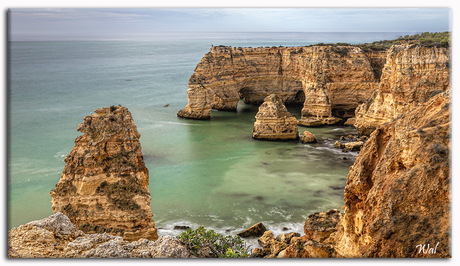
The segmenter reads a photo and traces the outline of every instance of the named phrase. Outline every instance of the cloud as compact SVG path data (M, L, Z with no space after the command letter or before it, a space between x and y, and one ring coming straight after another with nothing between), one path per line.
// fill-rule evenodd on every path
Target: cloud
M11 14L13 18L20 19L42 19L71 20L77 20L92 19L90 20L106 19L129 20L143 18L149 18L150 15L141 14L133 12L129 12L130 9L109 10L97 9L11 9Z

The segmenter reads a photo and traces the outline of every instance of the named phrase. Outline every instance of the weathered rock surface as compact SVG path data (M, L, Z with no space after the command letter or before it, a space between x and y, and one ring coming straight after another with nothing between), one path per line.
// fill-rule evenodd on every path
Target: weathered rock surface
M342 214L337 209L333 209L328 211L319 213L310 214L307 219L304 225L304 231L305 235L308 240L314 240L318 242L322 242L331 235L331 233L335 232L337 224L342 218Z
M307 131L304 131L301 139L301 143L317 143L317 140L315 136L311 133Z
M428 100L434 94L445 91L451 87L450 80L450 50L446 48L427 47L423 47L415 45L393 45L387 53L386 62L383 69L378 89L372 96L356 109L356 119L355 126L360 134L368 135L379 126L396 118L412 110Z
M344 125L347 126L354 126L355 122L356 122L356 118L354 117L350 118L349 118L345 121Z
M120 236L114 236L107 233L85 234L83 231L75 229L75 225L71 223L68 217L57 211L56 214L39 221L34 221L16 228L11 229L8 233L8 257L13 258L120 258L186 258L193 257L186 246L172 236L163 236L154 241L150 241L146 239L141 239L132 242L126 241Z
M346 149L352 151L359 151L362 147L364 144L365 143L361 141L357 141L355 142L349 142L344 144L345 148Z
M59 181L51 192L53 213L61 212L67 215L77 228L87 233L107 233L121 236L126 240L136 240L142 238L153 240L158 238L150 207L149 178L149 173L144 163L139 140L140 135L130 113L127 108L120 106L113 106L109 108L99 108L93 114L84 118L84 122L78 126L78 131L85 134L76 138L74 147L65 159L66 165Z
M344 216L337 228L335 249L340 256L347 257L451 257L451 208L451 201L450 155L451 151L450 136L451 125L450 112L451 101L450 90L433 97L423 104L395 120L379 127L371 135L350 170L345 191L345 203ZM436 253L420 252L420 245L437 246Z
M258 240L259 245L262 246L262 247L270 242L270 240L276 240L274 235L272 231L270 230L266 231L265 231L261 237Z
M334 248L335 241L334 234L336 231L337 224L342 220L342 214L337 210L333 209L325 212L310 214L307 219L304 226L304 231L305 235L292 241L288 248L284 251L283 258L333 258L338 257L337 253Z
M239 236L244 238L247 237L259 237L263 235L265 231L267 231L266 227L260 222L248 228L237 234Z
M277 94L285 104L303 104L302 119L305 123L317 126L325 123L330 124L340 121L337 117L346 118L354 116L354 109L371 95L378 85L378 79L374 71L376 65L372 66L367 55L360 48L351 46L315 46L311 47L282 47L262 48L213 47L201 60L189 80L187 94L188 105L178 113L178 117L197 119L210 119L211 109L236 111L239 99L243 99L246 104L261 104L265 98L271 94ZM307 97L314 94L315 98Z
M264 103L260 105L259 110L255 117L256 119L253 130L253 138L264 140L295 140L299 139L299 136L296 117L287 110L280 98L277 95L273 94L264 99Z
M300 234L295 232L290 232L292 233L285 233L287 234L282 233L277 236L276 239L278 241L283 242L287 244L290 244L292 238L296 237L300 237Z

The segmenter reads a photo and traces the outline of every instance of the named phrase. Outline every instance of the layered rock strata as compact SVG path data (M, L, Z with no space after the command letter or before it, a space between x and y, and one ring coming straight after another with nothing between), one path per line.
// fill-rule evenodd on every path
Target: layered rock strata
M309 119L316 118L321 119L334 116L344 118L353 117L355 108L371 95L372 91L377 88L377 79L368 58L360 48L351 46L314 46L312 47L273 47L269 48L213 47L201 60L189 80L187 94L188 105L178 113L178 117L197 119L209 119L211 109L235 111L240 98L247 104L261 104L268 95L275 94L279 96L285 104L303 104L302 118ZM321 96L319 100L311 99L310 95Z
M253 138L263 140L295 140L299 139L299 136L296 117L287 110L282 101L277 95L273 94L267 97L266 96L264 103L260 105L259 110L255 117L256 119L253 129Z
M130 113L127 108L120 106L113 106L109 108L99 108L91 115L84 118L84 122L78 126L77 130L85 134L76 138L74 147L64 160L66 164L60 179L50 194L52 198L52 209L54 213L61 212L68 216L77 228L87 233L108 233L121 236L126 240L135 240L142 238L153 240L158 238L150 207L149 178L149 173L144 163L139 140L140 135Z
M345 190L345 204L344 217L340 225L335 249L342 257L450 257L451 239L451 195L450 158L451 119L450 115L451 101L450 91L432 97L432 99L392 122L382 125L373 132L350 169ZM432 247L437 246L436 253L432 250L428 253L428 244ZM421 248L425 247L425 253Z
M396 118L414 109L437 93L445 91L451 86L450 81L450 50L446 48L427 47L423 47L416 45L393 45L387 53L386 62L383 69L378 89L372 96L356 109L356 121L354 125L360 134L368 135L379 126Z

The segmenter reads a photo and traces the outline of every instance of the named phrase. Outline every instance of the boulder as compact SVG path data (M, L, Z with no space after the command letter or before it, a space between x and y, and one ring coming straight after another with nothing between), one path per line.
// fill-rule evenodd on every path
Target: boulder
M314 135L311 133L307 131L304 131L303 135L302 136L301 143L317 143L317 141Z
M256 224L236 234L239 236L244 238L249 237L258 237L262 236L267 229L266 230L265 226L260 222Z
M264 250L264 249L257 247L255 247L252 253L251 257L256 258L262 258L267 255Z
M339 141L337 141L334 143L334 147L337 148L338 148L342 149L346 146Z
M274 235L272 231L270 230L266 231L265 231L262 236L258 239L258 242L260 246L264 247L264 245L269 244L270 240L276 240Z
M364 142L359 141L357 142L353 142L345 143L345 148L351 151L357 151L361 150L361 149L364 144Z

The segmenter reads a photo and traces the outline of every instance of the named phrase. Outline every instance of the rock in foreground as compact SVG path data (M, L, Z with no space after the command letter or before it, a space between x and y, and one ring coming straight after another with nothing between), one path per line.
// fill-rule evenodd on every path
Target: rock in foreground
M450 113L451 99L450 91L437 95L417 108L392 122L382 125L373 132L366 144L361 150L349 173L344 197L345 203L344 218L338 227L336 251L343 257L451 257L451 188L450 163L451 145L450 141L451 123ZM437 246L436 253L421 252L419 245Z
M172 236L162 236L155 241L150 241L146 239L141 239L132 242L126 241L120 236L113 236L106 233L98 234L86 234L80 230L76 230L75 225L71 223L68 217L57 211L56 214L39 221L34 221L16 228L11 229L8 233L8 257L11 258L187 258L192 257L188 248Z
M287 110L282 101L277 95L273 94L265 98L264 103L259 107L259 111L256 115L256 122L254 123L253 134L253 138L264 140L297 140L299 137L296 117Z
M266 227L260 222L248 228L237 234L239 236L244 238L245 237L258 237L262 236L265 231L267 231Z
M136 240L142 238L153 240L158 238L150 207L149 178L149 173L144 163L139 140L140 135L130 113L127 108L121 106L97 109L94 114L84 118L84 122L78 126L78 131L85 134L76 138L74 147L64 160L66 164L60 180L50 194L52 198L52 208L54 213L61 212L68 216L75 225L86 233L107 233L121 236L126 240Z

